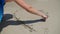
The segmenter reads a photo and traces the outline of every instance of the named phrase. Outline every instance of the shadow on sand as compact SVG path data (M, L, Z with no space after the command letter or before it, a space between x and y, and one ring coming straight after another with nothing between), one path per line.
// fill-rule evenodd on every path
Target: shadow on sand
M0 33L3 30L3 28L7 27L9 25L31 24L31 23L36 23L36 22L46 22L44 20L41 19L36 19L36 20L27 20L27 21L21 21L21 20L17 20L17 21L9 20L8 20L13 18L13 15L12 14L4 14L3 22L2 23L0 23ZM21 22L24 22L24 23L21 23ZM9 20L9 21L8 21Z

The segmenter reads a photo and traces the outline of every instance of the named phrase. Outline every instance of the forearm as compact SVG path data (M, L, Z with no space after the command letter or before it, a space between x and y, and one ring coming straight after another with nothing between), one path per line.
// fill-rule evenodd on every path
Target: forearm
M15 0L5 0L5 2L10 2Z
M16 0L15 2L22 7L29 12L40 16L44 15L44 14L33 8L29 5L24 2L24 0Z
M29 5L24 2L24 0L5 0L5 2L9 2L14 1L20 6L29 12L35 14L43 17L45 21L47 18L49 17L45 15L41 12L40 12L37 10L33 8Z

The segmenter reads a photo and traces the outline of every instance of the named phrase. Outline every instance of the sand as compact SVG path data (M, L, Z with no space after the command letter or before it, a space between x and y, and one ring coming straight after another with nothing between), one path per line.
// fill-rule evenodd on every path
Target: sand
M4 8L4 14L6 15L5 19L6 17L6 23L5 21L2 25L1 32L1 34L60 34L60 14L59 16L60 12L60 0L25 0L27 4L31 4L30 5L38 10L43 10L43 14L44 13L48 15L49 17L46 22L40 21L41 17L33 14L31 14L25 11L22 7L18 6L15 2L10 2L6 3L6 4ZM15 18L13 13L15 13L16 17L20 20L17 21ZM22 21L25 23L21 23L21 19ZM47 14L47 13L48 13L49 14Z

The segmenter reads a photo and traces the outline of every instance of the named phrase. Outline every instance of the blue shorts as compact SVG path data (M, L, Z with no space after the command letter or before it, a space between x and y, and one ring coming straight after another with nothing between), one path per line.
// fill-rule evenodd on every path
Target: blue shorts
M4 11L4 8L5 0L0 0L0 23L1 23Z

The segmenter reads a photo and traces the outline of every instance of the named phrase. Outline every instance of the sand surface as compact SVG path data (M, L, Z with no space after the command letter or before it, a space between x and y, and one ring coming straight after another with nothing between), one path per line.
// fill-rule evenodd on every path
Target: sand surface
M42 12L46 14L49 16L49 17L46 22L44 22L40 20L41 18L42 17L32 14L31 14L27 12L22 8L18 6L15 2L10 2L6 3L4 10L5 17L6 19L6 23L5 21L2 25L1 31L0 29L1 33L2 34L60 34L60 0L25 0L26 3L31 5L33 7L37 9L38 10L44 10L40 12ZM19 20L19 21L16 20L14 16L14 12L16 16ZM22 24L21 21L22 20L25 24ZM47 13L48 13L49 14L47 14Z

